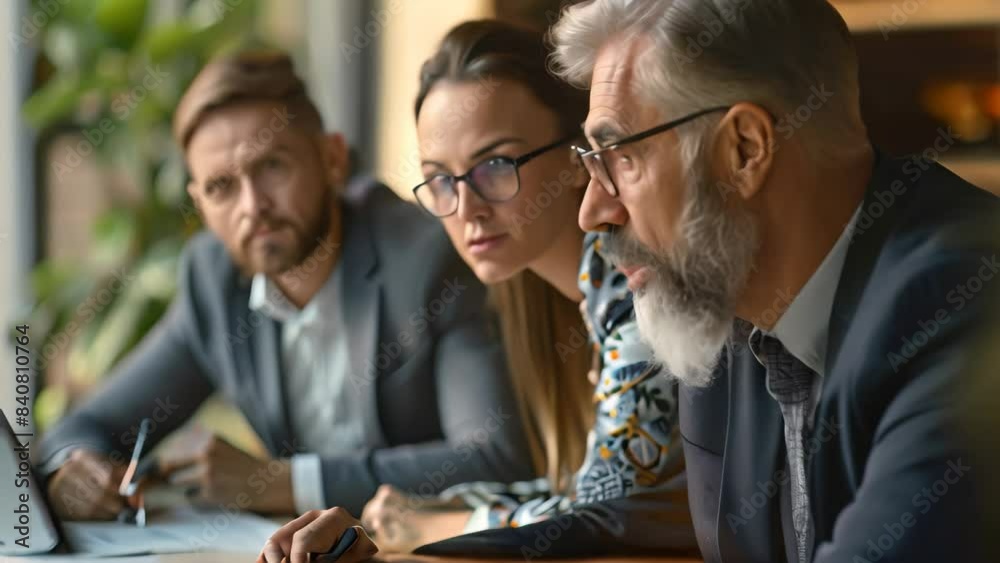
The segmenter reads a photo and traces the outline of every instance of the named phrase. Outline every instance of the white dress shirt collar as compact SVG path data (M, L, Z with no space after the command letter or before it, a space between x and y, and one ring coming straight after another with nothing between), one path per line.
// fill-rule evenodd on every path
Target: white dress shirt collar
M264 274L258 273L253 277L250 291L249 308L282 323L293 323L297 325L312 325L319 317L320 303L336 303L335 295L327 295L336 290L336 279L340 268L337 268L304 308L300 309L289 300L277 284Z
M861 207L859 206L846 227L824 260L793 300L770 333L778 339L790 353L819 375L825 375L825 368L829 322L837 289L850 245L851 238Z
M299 309L286 297L279 287L264 274L260 273L253 276L250 294L249 307L252 311L257 311L279 322L285 322L299 313Z

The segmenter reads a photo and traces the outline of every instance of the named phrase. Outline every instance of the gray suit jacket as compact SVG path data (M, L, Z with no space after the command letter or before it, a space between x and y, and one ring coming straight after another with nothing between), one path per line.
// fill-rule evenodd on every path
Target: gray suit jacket
M364 404L368 424L376 428L377 440L355 453L321 460L326 501L358 512L382 482L425 495L458 483L479 480L508 481L533 477L524 429L516 408L495 323L485 304L485 290L454 251L440 225L378 184L363 187L344 199L344 237L340 268L344 268L342 304L345 321L351 325L349 383ZM41 465L70 446L84 445L102 452L130 454L139 420L150 416L155 422L150 438L152 445L183 424L212 392L218 392L241 410L273 456L286 458L300 449L288 418L290 405L281 371L280 324L248 308L250 281L238 271L218 238L204 232L189 242L181 260L179 290L166 316L110 376L107 385L55 427L41 442Z

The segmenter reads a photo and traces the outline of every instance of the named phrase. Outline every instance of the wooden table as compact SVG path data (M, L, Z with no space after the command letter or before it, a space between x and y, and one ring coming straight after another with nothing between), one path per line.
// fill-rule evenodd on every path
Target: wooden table
M418 557L410 555L389 555L375 560L396 563L466 563L470 562L477 563L502 563L506 561L518 561L523 563L525 559L484 559L450 558ZM563 563L610 563L614 562L629 563L701 563L701 560L687 559L661 558L600 558L598 559L567 559L551 560Z
M195 563L254 563L256 555L248 553L218 552L203 552L196 553L107 558L91 558L69 555L55 556L47 555L28 557L0 557L0 561L8 561L20 563ZM479 559L459 557L451 558L421 557L410 555L397 555L387 554L373 559L374 563L500 563L507 561L524 563L524 559ZM701 563L700 560L665 558L602 558L598 559L559 559L559 563Z
M204 553L161 555L156 558L157 563L200 563L204 562L221 563L247 563L252 562L252 557L248 558L246 554L223 553ZM410 555L402 555L386 554L375 559L376 562L399 563L500 563L506 561L519 561L523 563L524 559L486 559L422 557ZM700 563L700 560L688 559L654 558L603 558L599 559L559 559L559 563L610 563L614 562L629 563ZM113 563L113 559L108 561Z

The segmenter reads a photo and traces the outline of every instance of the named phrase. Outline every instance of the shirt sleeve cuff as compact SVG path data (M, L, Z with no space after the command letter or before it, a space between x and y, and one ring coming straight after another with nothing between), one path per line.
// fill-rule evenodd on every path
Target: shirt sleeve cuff
M291 477L295 510L300 514L312 510L322 510L327 508L324 492L320 456L316 454L302 454L291 456Z
M82 446L78 444L72 444L63 447L52 454L41 464L39 468L42 474L46 477L50 476L63 466L74 451Z

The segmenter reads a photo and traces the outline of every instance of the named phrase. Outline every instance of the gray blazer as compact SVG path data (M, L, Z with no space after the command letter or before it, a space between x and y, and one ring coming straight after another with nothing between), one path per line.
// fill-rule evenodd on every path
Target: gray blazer
M351 370L349 378L377 438L361 451L321 460L326 501L357 513L384 482L419 494L432 494L457 483L480 480L509 481L533 477L523 425L516 408L495 323L485 304L485 289L457 255L439 224L381 185L371 182L344 199L344 219L342 308L352 331L348 334ZM103 388L50 431L40 443L40 465L51 472L53 457L71 446L87 446L102 452L130 455L138 422L145 416L155 420L150 444L154 444L182 425L212 393L218 392L242 411L273 457L287 457L299 449L289 419L289 403L281 370L280 324L248 308L250 281L239 272L219 240L206 231L192 238L181 257L179 291L167 314L131 354L120 363Z

